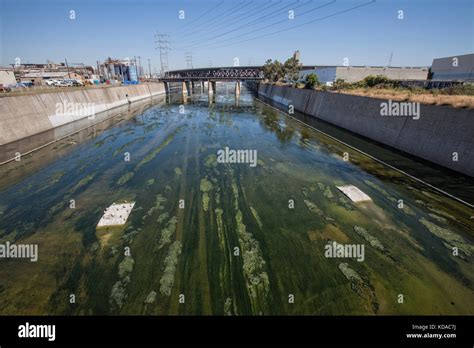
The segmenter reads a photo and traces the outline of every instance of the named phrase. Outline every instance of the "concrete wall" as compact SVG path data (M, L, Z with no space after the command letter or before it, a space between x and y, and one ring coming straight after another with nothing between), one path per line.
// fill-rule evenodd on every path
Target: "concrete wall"
M370 75L382 75L394 80L426 80L428 75L428 68L406 67L379 67L343 66L334 66L332 67L317 67L316 69L308 70L302 70L300 73L300 79L304 80L309 73L313 73L317 75L320 82L324 83L329 82L333 82L337 79L342 79L346 82L352 83L360 81Z
M420 118L416 120L410 117L381 116L381 103L387 100L335 93L275 86L267 84L259 84L258 89L259 94L284 105L293 105L296 110L323 120L389 146L470 176L474 176L474 111L470 109L458 109L444 106L420 105ZM453 161L453 152L458 152L458 161Z
M114 87L87 89L70 91L65 90L56 92L21 96L15 96L0 98L0 146L37 134L44 132L69 123L92 116L119 106L125 105L129 103L165 93L164 84L158 83L144 84ZM69 112L67 107L71 105L79 107L79 112ZM57 112L62 106L64 112Z

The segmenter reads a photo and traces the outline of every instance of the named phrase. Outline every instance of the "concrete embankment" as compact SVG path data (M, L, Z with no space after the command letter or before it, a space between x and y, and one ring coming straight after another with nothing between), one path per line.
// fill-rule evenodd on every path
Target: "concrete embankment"
M381 116L382 103L387 103L387 100L351 95L278 86L267 84L258 84L257 90L259 95L286 106L293 105L295 110L317 118L381 143L442 166L474 177L474 111L470 109L458 109L446 106L420 105L419 119L403 116Z
M124 105L155 96L165 94L165 89L163 83L146 83L146 84L88 89L71 91L63 90L57 92L20 96L15 96L0 98L0 146L41 133L84 119L90 119L92 125L95 115Z

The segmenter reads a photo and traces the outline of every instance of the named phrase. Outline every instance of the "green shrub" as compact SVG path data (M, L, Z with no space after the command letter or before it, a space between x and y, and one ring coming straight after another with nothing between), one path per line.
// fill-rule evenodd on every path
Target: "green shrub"
M310 89L314 89L315 87L316 86L320 84L320 83L316 74L312 73L311 73L306 76L306 81L305 88Z

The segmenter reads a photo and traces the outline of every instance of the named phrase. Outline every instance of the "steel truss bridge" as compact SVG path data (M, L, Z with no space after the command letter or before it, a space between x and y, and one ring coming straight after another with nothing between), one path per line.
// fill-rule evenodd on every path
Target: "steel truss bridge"
M228 67L206 68L179 70L170 71L166 72L164 77L160 78L160 80L165 82L196 81L205 81L209 80L216 81L240 81L263 80L263 71L261 66L246 66L244 67Z

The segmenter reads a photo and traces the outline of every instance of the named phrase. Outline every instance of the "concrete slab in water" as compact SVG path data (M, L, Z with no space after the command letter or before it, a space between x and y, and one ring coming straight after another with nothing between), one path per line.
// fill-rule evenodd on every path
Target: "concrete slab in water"
M342 192L354 202L372 201L371 200L371 198L357 187L352 185L347 185L343 186L337 186L338 189Z
M122 203L118 204L114 203L105 210L103 215L98 224L97 227L110 226L115 226L124 225L126 222L136 202L132 202L130 203Z

